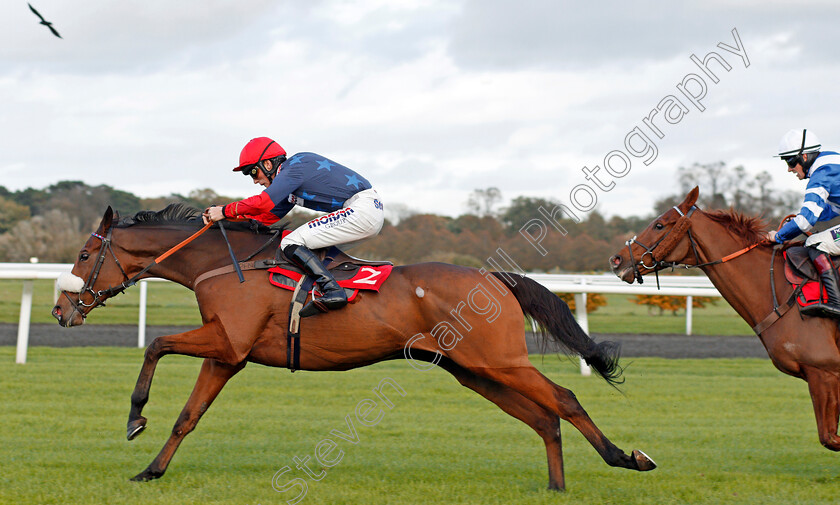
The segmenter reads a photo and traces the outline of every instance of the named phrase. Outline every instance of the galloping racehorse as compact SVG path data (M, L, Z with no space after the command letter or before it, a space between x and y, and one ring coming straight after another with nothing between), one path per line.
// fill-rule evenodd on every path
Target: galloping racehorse
M716 211L704 212L695 206L699 191L696 186L681 203L658 217L640 234L629 241L626 248L610 258L611 269L625 282L642 281L642 276L676 265L697 266L703 270L724 298L757 333L774 365L782 372L807 381L815 412L820 443L832 451L840 451L840 438L837 433L840 410L840 356L838 323L830 319L802 316L798 310L786 310L796 304L792 297L795 289L785 280L783 256L774 252L774 245L764 241L763 225L758 218L747 217L734 212ZM788 300L780 305L777 300Z
M436 363L462 383L531 427L543 438L547 450L550 489L565 488L559 420L563 418L576 427L609 465L642 471L654 469L656 465L639 450L626 455L597 428L570 390L557 386L535 369L528 360L524 335L524 313L536 320L549 338L584 358L607 381L614 384L620 377L617 346L609 342L594 343L578 326L564 302L537 283L525 277L436 263L396 267L378 292L363 292L344 309L303 319L300 328L300 368L306 370L346 370L386 360L406 358ZM232 274L211 276L196 283L200 275L231 264L222 233L215 226L165 259L166 251L200 228L199 210L171 206L157 213L146 211L119 221L109 206L99 226L82 248L69 278L62 281L62 294L52 313L62 326L81 325L90 311L140 278L155 276L173 281L194 290L203 322L199 329L155 339L148 347L131 402L127 433L130 441L145 428L147 420L142 415L158 360L169 353L205 358L196 385L160 454L134 480L161 478L181 441L193 428L227 381L249 362L284 368L288 362L286 339L291 293L271 286L264 271L246 270L244 285ZM227 235L238 259L254 254L267 242L267 235L246 229L234 230L231 223ZM274 257L270 247L256 254L257 259ZM445 346L435 338L447 339Z

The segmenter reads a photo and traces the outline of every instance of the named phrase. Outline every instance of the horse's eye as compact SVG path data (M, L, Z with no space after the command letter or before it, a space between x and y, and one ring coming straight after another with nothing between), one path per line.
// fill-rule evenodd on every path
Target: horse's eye
M657 223L654 225L655 229L660 230L664 229L664 225L661 223Z
M79 256L80 261L85 261L89 258L89 254L86 252L82 252Z

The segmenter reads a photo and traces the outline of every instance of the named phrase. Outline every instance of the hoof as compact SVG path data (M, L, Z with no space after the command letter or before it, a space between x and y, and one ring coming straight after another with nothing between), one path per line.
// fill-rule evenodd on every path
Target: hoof
M152 480L157 479L162 476L162 473L154 472L147 468L147 469L130 479L131 481L140 482L144 482Z
M547 489L547 490L562 493L564 493L566 490L564 485L562 486L558 484L554 483L550 483Z
M137 419L129 422L127 426L127 440L131 441L137 437L146 427L147 418L141 417Z
M637 467L639 471L649 471L655 469L657 466L655 462L648 456L643 452L639 450L633 450L632 455L636 463Z

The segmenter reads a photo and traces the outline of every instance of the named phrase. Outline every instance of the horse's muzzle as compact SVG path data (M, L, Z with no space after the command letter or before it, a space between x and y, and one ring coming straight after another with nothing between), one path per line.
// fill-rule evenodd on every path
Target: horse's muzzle
M84 323L84 316L76 310L71 309L69 315L66 315L64 309L59 305L55 305L51 312L52 316L56 318L59 325L63 327L71 327L80 325Z
M612 272L623 281L633 284L635 276L634 278L633 266L620 255L617 254L609 258L609 264Z

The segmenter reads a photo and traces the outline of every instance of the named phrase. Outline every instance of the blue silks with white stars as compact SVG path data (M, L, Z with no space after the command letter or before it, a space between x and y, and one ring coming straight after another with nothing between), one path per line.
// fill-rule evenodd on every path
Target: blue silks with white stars
M282 164L272 183L265 191L276 206L270 212L280 219L289 212L295 204L321 212L331 212L342 208L345 201L357 193L373 187L364 177L344 166L315 153L303 152L290 157Z

